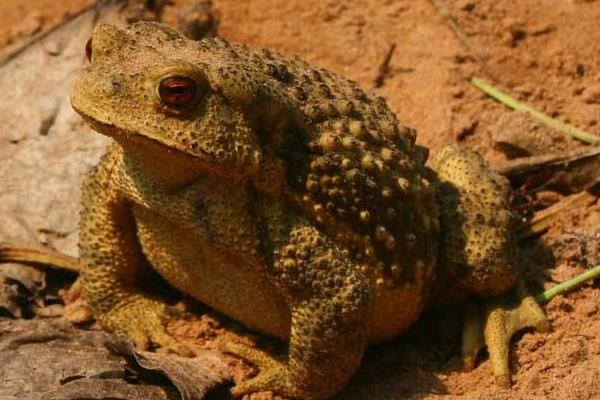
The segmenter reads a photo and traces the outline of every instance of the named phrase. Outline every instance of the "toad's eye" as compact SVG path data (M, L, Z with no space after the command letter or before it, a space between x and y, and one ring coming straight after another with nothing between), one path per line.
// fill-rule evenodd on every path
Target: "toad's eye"
M92 38L89 38L85 46L85 52L86 58L90 63L92 60Z
M197 84L193 79L183 76L172 76L163 79L159 84L158 93L161 101L166 105L175 108L181 108L190 104L195 98Z

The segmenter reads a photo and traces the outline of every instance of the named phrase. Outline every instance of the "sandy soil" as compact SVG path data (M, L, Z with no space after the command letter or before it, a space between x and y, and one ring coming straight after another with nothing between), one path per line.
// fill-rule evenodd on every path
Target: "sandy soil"
M269 47L286 54L296 54L319 66L331 69L358 81L365 87L374 88L379 65L392 44L396 46L389 65L389 71L378 90L403 122L418 129L418 141L436 151L444 145L460 141L479 150L493 163L505 157L495 149L492 138L500 120L510 114L507 109L485 97L467 83L471 76L492 77L506 91L551 115L573 123L593 134L600 135L600 1L588 0L514 0L492 1L448 0L447 4L475 51L486 63L488 76L429 1L389 0L285 0L215 0L215 8L221 21L218 33L230 41L246 43L253 47ZM551 301L546 308L554 330L548 334L529 332L520 335L511 354L515 385L508 391L494 386L488 361L484 359L473 372L462 371L457 353L458 309L429 315L404 338L369 350L365 364L341 398L400 399L587 399L600 398L600 287L589 284L578 292ZM532 287L538 290L573 276L599 262L600 234L600 206L600 202L561 218L542 238L524 244L526 262ZM0 47L49 27L87 4L89 0L52 1L48 0L4 0L0 8ZM185 334L211 343L218 342L229 322L207 314L199 323L196 330L189 328ZM172 16L184 1L175 1L166 16ZM250 370L232 361L243 375ZM251 397L265 399L273 396L262 394ZM568 149L579 145L569 140ZM266 341L267 345L281 348L278 344ZM563 194L553 194L552 199L559 199Z

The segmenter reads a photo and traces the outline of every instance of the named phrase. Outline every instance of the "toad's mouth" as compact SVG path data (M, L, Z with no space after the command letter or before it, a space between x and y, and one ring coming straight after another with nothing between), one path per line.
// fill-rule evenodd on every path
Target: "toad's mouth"
M154 150L161 153L189 159L192 162L204 164L207 167L214 166L214 159L209 154L198 148L191 149L184 146L179 143L163 138L157 138L148 136L138 132L117 126L113 123L101 121L85 113L73 105L76 112L79 113L90 127L97 132L114 139L118 143L127 146L136 146L140 148L147 149L151 152Z

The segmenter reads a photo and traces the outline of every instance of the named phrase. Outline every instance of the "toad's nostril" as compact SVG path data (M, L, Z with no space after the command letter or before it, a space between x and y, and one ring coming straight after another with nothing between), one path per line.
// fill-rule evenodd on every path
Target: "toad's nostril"
M122 81L119 77L115 76L111 77L108 77L102 81L102 83L101 87L103 91L106 95L114 95L120 91L122 91Z

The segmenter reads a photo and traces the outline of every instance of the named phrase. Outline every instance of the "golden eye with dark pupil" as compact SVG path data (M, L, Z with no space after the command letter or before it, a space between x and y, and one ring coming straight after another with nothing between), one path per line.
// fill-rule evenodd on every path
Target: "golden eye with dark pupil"
M174 77L169 77L162 80L159 85L159 95L162 102L167 105L173 107L179 107L186 106L194 100L196 89L196 82L190 78L182 76L172 76Z
M90 63L92 60L92 38L90 38L87 42L85 46L85 52L86 58Z

